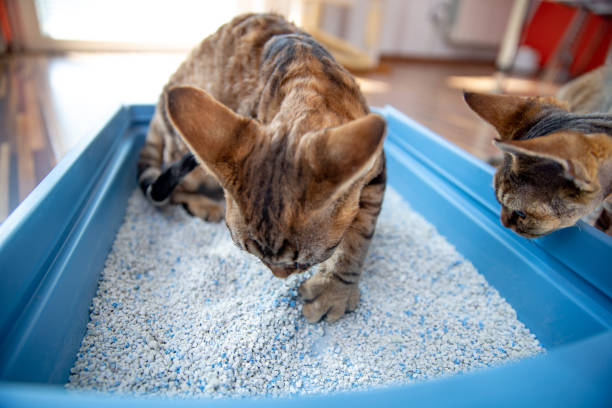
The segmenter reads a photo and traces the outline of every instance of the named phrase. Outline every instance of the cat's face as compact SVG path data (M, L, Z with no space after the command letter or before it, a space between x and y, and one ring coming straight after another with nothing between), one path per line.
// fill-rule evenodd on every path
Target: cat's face
M501 206L500 221L506 227L525 237L532 238L547 234L558 229L573 225L582 217L591 211L591 199L592 193L583 191L564 175L564 169L559 163L525 155L513 155L506 152L503 165L498 168L494 177L494 184L496 197Z
M590 213L596 206L603 194L597 177L596 144L591 136L574 131L562 130L529 139L522 139L527 131L540 121L552 114L559 116L559 112L565 112L563 104L551 98L523 97L501 95L465 94L469 106L485 120L495 127L501 137L494 142L504 153L504 161L494 175L495 196L501 205L500 221L506 227L525 237L534 238L574 224L582 217Z
M239 247L258 257L276 276L284 278L295 272L301 272L330 258L359 210L360 180L372 166L382 150L385 122L380 116L372 114L334 128L309 132L291 142L279 131L238 115L216 101L204 91L191 87L176 87L168 93L167 111L173 123L205 169L216 177L225 190L226 204L225 220L234 242Z
M296 272L302 272L332 256L342 239L343 234L354 218L358 209L358 196L348 194L341 202L330 203L320 208L311 208L300 204L300 188L291 188L278 184L263 183L265 191L270 193L272 198L266 203L247 200L242 197L235 199L230 193L226 197L226 223L235 244L242 249L258 257L278 277L284 278Z
M341 199L333 197L337 192L314 177L310 163L303 150L287 148L286 140L262 136L264 140L274 139L275 143L264 142L256 145L235 174L235 185L229 185L226 180L226 213L225 220L234 242L240 248L258 257L278 277L284 278L295 272L302 272L332 256L344 233L358 212L359 188L349 188L340 192ZM302 146L307 150L313 146Z

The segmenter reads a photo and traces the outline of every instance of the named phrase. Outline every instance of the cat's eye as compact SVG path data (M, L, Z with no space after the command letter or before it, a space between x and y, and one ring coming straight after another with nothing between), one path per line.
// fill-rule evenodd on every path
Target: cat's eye
M514 210L513 213L514 215L523 219L526 218L526 214L523 212L518 210Z

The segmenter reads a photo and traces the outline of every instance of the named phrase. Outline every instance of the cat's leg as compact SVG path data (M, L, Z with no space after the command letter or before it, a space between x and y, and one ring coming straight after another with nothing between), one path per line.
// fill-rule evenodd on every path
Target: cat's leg
M170 201L174 204L182 204L185 209L192 215L203 219L207 221L217 222L223 219L225 211L223 202L217 201L199 193L176 191L171 195Z
M355 310L359 302L360 294L358 284L369 245L375 231L376 221L381 209L386 180L386 174L384 168L382 173L365 186L360 197L360 209L354 221L345 233L342 241L332 257L320 265L317 273L300 286L299 292L306 302L303 308L303 314L309 322L316 322L325 317L326 321L331 322L336 321L346 312Z
M364 256L350 249L360 251L367 250L367 244L363 245L363 240L356 239L349 233L344 238L343 243L338 248L334 256L319 266L319 271L300 286L299 293L305 301L302 312L309 322L314 323L325 317L326 321L331 322L338 320L345 312L354 311L358 304L360 295L358 285L361 272L361 266ZM353 240L353 245L348 243Z

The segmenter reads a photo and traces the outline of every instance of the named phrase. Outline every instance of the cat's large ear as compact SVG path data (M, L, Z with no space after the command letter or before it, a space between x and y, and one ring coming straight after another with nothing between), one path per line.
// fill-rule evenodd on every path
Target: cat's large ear
M257 123L252 120L237 114L216 100L204 90L190 86L178 86L170 89L166 96L166 111L170 120L194 154L209 172L215 175L219 181L223 185L233 164L249 152L256 141L259 129Z
M369 114L365 116L337 127L328 129L311 135L301 147L303 153L314 179L318 185L322 186L326 184L336 191L349 184L370 169L382 148L385 131L385 120L378 114Z
M484 120L494 126L498 132L502 140L512 140L517 132L522 130L523 126L536 120L541 114L543 110L553 108L567 110L566 104L551 97L527 97L511 95L489 94L470 92L464 92L464 98L469 107Z
M539 158L556 162L562 166L566 178L574 182L576 186L585 191L592 191L596 188L597 180L597 164L590 152L590 145L581 134L574 132L560 132L527 140L513 140L507 141L495 140L494 144L503 151L517 156L522 155Z

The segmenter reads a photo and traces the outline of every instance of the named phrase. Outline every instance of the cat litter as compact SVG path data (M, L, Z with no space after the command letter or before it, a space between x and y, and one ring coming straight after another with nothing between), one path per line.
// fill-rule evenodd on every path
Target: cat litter
M130 198L125 219L101 274L98 291L91 305L91 318L66 388L144 395L207 396L276 396L325 393L410 383L496 365L545 352L533 334L517 319L515 311L453 247L429 223L413 210L389 187L365 265L360 287L362 296L358 308L335 323L309 324L301 314L302 303L296 287L313 272L282 280L274 277L260 261L235 247L224 224L207 223L187 215L181 207L154 209L137 190Z

